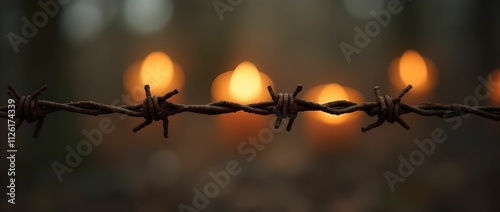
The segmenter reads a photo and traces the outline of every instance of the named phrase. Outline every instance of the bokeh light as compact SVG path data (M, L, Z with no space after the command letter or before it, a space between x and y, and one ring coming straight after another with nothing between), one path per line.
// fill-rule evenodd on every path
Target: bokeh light
M359 102L363 101L362 95L357 91L351 88L345 87L339 84L335 83L325 84L316 86L312 88L305 94L304 98L311 101L317 102L322 104L338 100L346 100L354 102ZM322 122L329 125L335 125L344 123L349 120L354 118L360 115L355 113L338 115L333 115L319 111L310 112L310 114L313 118Z
M428 72L424 58L417 52L413 50L407 50L403 55L400 60L399 65L399 73L400 77L404 84L411 84L414 86L419 87L425 84L428 78Z
M250 62L243 62L237 66L232 75L229 85L229 93L234 99L245 102L253 100L261 94L262 89L262 85L260 76L259 72L255 66L255 65Z
M174 72L174 65L170 57L164 53L159 51L156 51L149 54L146 58L142 64L140 73L140 77L141 83L145 85L149 84L152 92L159 95L167 92L168 85L172 83Z
M132 0L127 0L125 4L125 20L129 27L135 31L142 34L146 34L155 32L161 29L167 25L170 20L172 16L174 11L173 2L170 0L144 0L140 1Z
M391 63L389 67L389 78L391 82L396 90L400 90L411 84L413 87L411 91L423 97L421 94L428 93L432 91L436 87L439 77L438 69L437 68L433 61L423 56L419 52L410 49L404 52L401 57L395 58ZM412 101L418 99L413 99L413 97L408 96L404 99Z
M79 44L89 40L99 35L104 25L102 12L97 2L95 1L76 1L68 5L62 12L61 24L61 28L63 36L69 41L74 44Z

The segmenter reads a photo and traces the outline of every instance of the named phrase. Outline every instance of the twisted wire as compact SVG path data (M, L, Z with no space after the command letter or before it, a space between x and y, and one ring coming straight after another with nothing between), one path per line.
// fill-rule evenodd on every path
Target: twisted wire
M381 94L378 86L374 87L375 102L356 103L345 100L337 100L322 104L302 99L296 97L302 89L302 85L298 85L293 93L275 93L271 86L267 87L272 100L263 102L251 103L246 105L228 101L221 101L200 105L177 104L166 100L180 92L178 90L174 90L160 97L151 95L149 84L144 86L146 97L142 104L136 104L117 106L90 101L82 101L63 103L44 100L38 100L38 96L48 88L46 84L32 94L24 96L20 95L14 87L8 85L8 93L15 102L16 118L16 130L25 121L30 122L38 122L33 137L37 137L44 121L45 116L53 112L64 111L88 115L122 114L126 116L144 118L143 122L132 130L136 132L156 121L163 121L164 138L168 138L168 128L169 122L168 117L179 113L188 112L209 115L217 115L241 111L258 115L268 115L273 114L277 116L274 127L278 129L283 119L289 119L286 130L290 131L299 112L312 111L320 111L334 115L339 115L361 111L372 117L377 116L377 121L361 129L364 132L380 126L386 122L391 123L396 122L406 129L411 128L400 116L405 114L414 113L423 116L436 116L444 119L469 114L496 121L500 120L500 107L494 106L470 106L459 104L424 103L417 105L409 105L401 102L403 96L411 90L412 86L410 85L403 89L400 94L393 98ZM0 118L9 118L8 106L0 106Z

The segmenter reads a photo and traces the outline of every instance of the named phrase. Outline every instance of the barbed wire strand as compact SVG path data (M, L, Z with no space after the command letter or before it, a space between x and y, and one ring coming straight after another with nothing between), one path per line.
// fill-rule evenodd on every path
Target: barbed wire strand
M392 123L396 122L406 129L411 128L400 116L405 114L414 113L423 116L436 116L444 119L469 114L473 114L488 119L496 121L500 120L500 106L470 106L459 104L424 103L417 105L409 105L401 102L402 97L413 88L409 85L393 98L381 94L378 86L374 87L375 102L356 103L345 100L337 100L322 104L302 99L295 98L303 88L299 84L293 93L275 93L270 85L268 90L271 97L270 101L247 104L245 105L228 101L220 101L202 105L190 105L173 103L166 100L180 92L178 90L174 90L162 96L151 96L149 84L144 86L146 97L142 104L136 104L117 106L90 101L82 101L63 103L44 100L38 100L38 96L49 87L46 84L32 94L25 96L20 95L14 87L8 86L8 95L15 100L15 110L16 130L25 121L30 122L38 122L33 137L37 137L44 121L45 116L53 112L64 111L88 115L122 114L132 117L143 117L145 121L133 129L135 133L155 121L163 120L164 137L168 138L168 117L176 114L185 112L212 115L217 115L241 111L258 115L266 115L275 114L277 118L275 125L276 129L281 125L282 119L289 119L287 130L290 131L298 113L308 111L320 111L334 115L339 115L361 111L372 117L377 116L377 121L361 129L364 132L380 126L385 122ZM9 109L13 109L11 105L0 106L0 118L9 118Z

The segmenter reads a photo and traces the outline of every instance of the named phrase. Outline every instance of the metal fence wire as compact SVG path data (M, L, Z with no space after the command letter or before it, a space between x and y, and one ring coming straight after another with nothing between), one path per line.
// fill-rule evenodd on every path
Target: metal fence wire
M298 85L293 93L275 93L271 86L267 87L272 100L243 105L238 103L227 101L220 101L202 105L175 104L166 100L180 92L176 89L162 96L151 96L149 84L144 86L146 97L142 104L134 104L118 106L104 104L91 101L81 101L62 103L38 99L38 96L49 86L45 85L32 94L24 96L20 95L13 86L8 86L8 93L15 102L15 111L16 129L25 121L30 122L38 122L33 137L37 137L44 121L45 116L53 112L64 111L95 116L116 113L134 117L140 117L146 120L133 129L135 133L155 121L163 121L164 138L168 138L168 117L180 113L186 112L210 115L217 115L241 111L258 115L276 115L277 119L274 127L278 128L281 124L282 119L290 118L286 129L290 131L298 113L308 111L320 111L335 115L364 111L369 117L378 116L376 122L362 128L362 133L380 126L385 122L392 123L396 122L406 129L411 128L400 116L405 114L414 113L423 116L436 116L444 119L469 114L473 114L488 119L496 121L500 120L500 106L470 106L459 104L424 103L416 105L409 105L401 102L403 96L413 88L409 85L393 98L387 95L381 95L378 86L374 87L375 102L356 103L345 100L337 100L322 104L298 98L297 94L302 90L302 86ZM8 119L10 106L0 106L0 117Z

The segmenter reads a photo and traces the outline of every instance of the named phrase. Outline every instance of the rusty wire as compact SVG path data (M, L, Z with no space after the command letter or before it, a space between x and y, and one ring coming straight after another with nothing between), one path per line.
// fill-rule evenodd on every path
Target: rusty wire
M392 98L387 95L381 95L378 86L374 87L374 92L376 101L359 104L345 100L337 100L322 104L302 99L296 99L297 94L302 90L302 86L298 85L293 93L275 93L270 85L268 89L272 101L253 103L245 105L228 101L213 102L205 105L194 105L178 104L167 101L167 99L179 93L176 89L162 96L151 96L149 84L144 86L146 97L142 104L137 104L117 106L103 104L91 101L81 101L65 103L61 103L37 99L41 92L47 89L46 84L32 94L25 96L20 95L12 86L8 86L10 96L15 100L16 112L16 130L23 121L32 122L38 121L35 131L34 138L38 135L46 115L58 111L65 111L95 116L100 115L116 113L134 117L141 117L146 120L132 130L136 132L155 121L163 120L164 137L168 138L168 117L180 113L186 112L210 115L218 115L240 111L260 115L276 114L275 128L279 127L283 119L290 118L286 129L290 131L298 112L311 111L320 111L334 115L338 115L362 111L372 117L378 115L377 121L361 129L364 132L380 126L385 122L393 123L397 122L406 129L411 128L400 116L405 114L413 113L423 116L436 116L442 118L448 118L470 114L497 121L500 120L500 107L492 106L477 106L473 107L460 104L450 104L426 103L412 106L402 103L401 98L413 87L409 85L397 96ZM8 106L0 106L0 117L8 119Z

